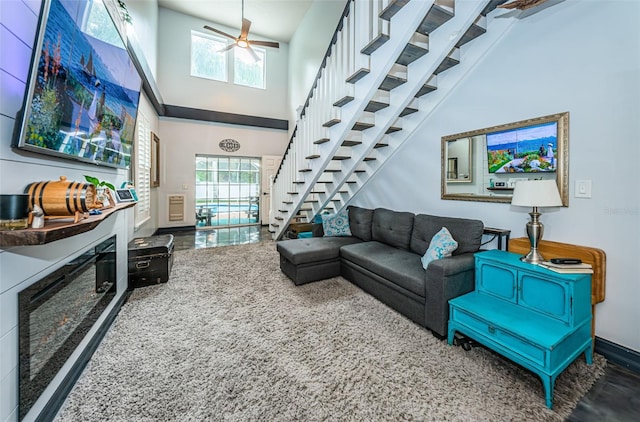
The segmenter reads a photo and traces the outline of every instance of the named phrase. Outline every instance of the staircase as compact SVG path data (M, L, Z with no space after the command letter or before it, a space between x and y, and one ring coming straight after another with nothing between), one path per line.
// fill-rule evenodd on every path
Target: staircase
M455 0L350 0L346 8L296 126L279 170L272 184L269 228L275 239L280 239L293 219L312 221L316 214L339 212L410 136L493 44L504 35L515 19L494 19L495 15L505 14L503 10L494 11L504 0Z

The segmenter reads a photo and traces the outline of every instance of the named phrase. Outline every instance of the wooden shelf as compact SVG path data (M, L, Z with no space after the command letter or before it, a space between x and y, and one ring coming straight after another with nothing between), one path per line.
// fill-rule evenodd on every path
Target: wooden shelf
M90 231L96 227L103 221L116 212L134 206L135 202L117 204L115 207L101 210L103 214L97 215L93 215L83 219L76 223L73 222L73 216L63 219L47 220L44 228L38 229L31 229L0 231L0 247L5 247L35 245L42 245Z
M485 189L492 191L513 191L514 189L515 188L503 187L488 187Z

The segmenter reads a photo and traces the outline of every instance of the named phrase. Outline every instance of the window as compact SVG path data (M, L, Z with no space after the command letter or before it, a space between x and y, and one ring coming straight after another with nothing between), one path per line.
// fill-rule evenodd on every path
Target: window
M226 59L227 55L226 51L220 52L227 46L226 39L193 31L191 33L191 76L199 77L226 82L227 80L227 63Z
M135 170L135 187L138 198L138 202L135 208L135 227L137 228L150 218L150 187L151 165L151 154L150 147L151 137L149 120L139 111L137 121L137 138L135 148L136 161Z
M227 56L233 60L233 84L262 89L266 89L266 50L258 47L251 47L258 59L257 61L246 49L238 48L222 51L228 46L227 39L191 30L191 76L226 82L228 81L228 69Z
M259 60L255 60L246 49L238 48L234 48L234 84L263 89L265 88L265 67L266 53L264 49L253 47L252 48Z

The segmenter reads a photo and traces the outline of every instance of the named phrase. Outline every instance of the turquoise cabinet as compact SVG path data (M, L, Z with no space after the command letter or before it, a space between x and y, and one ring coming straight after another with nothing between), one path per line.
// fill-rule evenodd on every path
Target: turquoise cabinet
M459 332L479 342L539 375L544 386L546 406L552 408L554 382L558 375L583 352L588 364L592 364L591 311L591 274L560 274L538 266L520 261L520 255L498 250L476 253L476 286L474 291L449 301L450 311L448 342L452 345L455 332Z

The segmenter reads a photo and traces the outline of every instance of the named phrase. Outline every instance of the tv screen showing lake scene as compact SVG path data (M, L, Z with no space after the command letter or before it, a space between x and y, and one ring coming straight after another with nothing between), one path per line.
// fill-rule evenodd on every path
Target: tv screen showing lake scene
M141 79L110 16L101 0L45 0L42 9L42 16L23 107L18 120L20 129L13 144L22 149L119 168L130 168L136 118L140 95Z
M486 135L488 162L488 173L510 173L555 172L557 168L557 149L558 125L556 121L552 122L534 125L490 133Z

